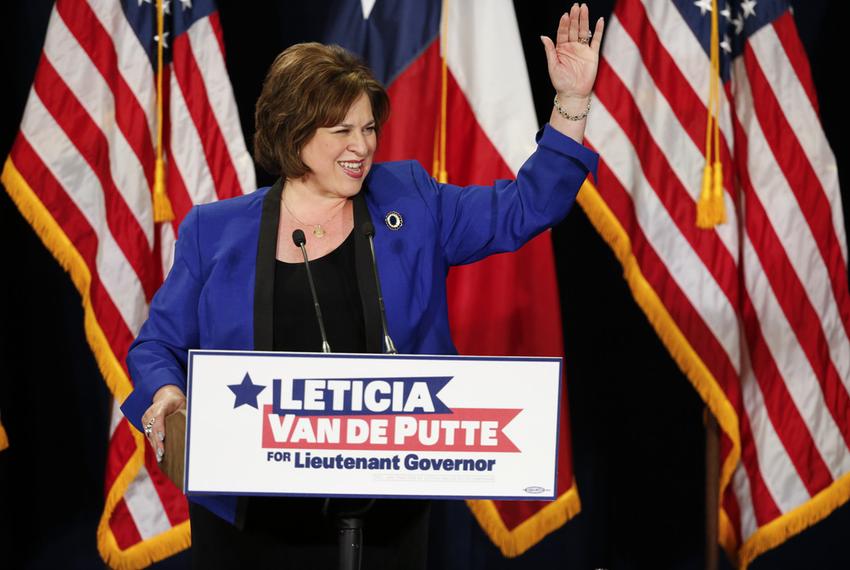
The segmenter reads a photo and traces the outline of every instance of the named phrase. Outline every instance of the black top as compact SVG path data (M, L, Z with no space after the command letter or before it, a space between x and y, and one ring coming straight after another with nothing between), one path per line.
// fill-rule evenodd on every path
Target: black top
M365 499L277 497L242 497L244 527L239 530L191 502L190 507L194 568L336 568L338 560L336 520L339 513L363 509L363 567L373 569L424 569L426 561L429 502L413 500L380 500L373 502ZM334 353L366 353L367 348L363 306L360 295L355 260L355 234L353 230L338 248L326 255L310 262L329 344ZM273 349L278 351L321 352L322 343L304 263L287 263L276 260L274 272Z
M336 353L367 353L363 310L356 275L353 230L339 247L323 257L309 261L331 350ZM322 347L321 335L310 290L304 263L286 263L278 260L275 267L274 288L274 304L273 345L275 351L320 352Z

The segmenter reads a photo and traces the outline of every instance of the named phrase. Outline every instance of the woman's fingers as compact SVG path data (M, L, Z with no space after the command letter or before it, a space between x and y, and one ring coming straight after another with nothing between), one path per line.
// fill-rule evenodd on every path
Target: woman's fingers
M591 42L591 47L598 56L600 48L604 28L604 22L603 18L599 18L597 21Z
M548 67L551 71L553 65L557 62L557 55L555 46L550 38L545 36L541 36L540 38L544 46L546 54Z
M164 416L161 407L159 413L156 417L151 436L153 443L153 447L156 454L157 460L159 463L161 461L164 454L165 425Z
M581 9L578 3L574 3L571 8L569 15L570 22L569 23L569 41L574 42L578 41L579 37L579 29Z
M143 415L142 420L145 434L153 449L158 461L161 461L164 454L165 424L165 417L184 407L186 403L185 395L178 387L171 385L165 385L154 394L153 403Z
M559 45L565 43L569 41L570 19L570 14L567 12L562 15L560 20L556 36L556 44Z
M587 4L582 4L579 11L578 26L578 37L579 41L589 37L589 10Z
M162 412L162 406L154 403L143 416L142 421L145 435L149 442L157 458L157 461L161 461L164 451L165 428L164 423L164 416Z

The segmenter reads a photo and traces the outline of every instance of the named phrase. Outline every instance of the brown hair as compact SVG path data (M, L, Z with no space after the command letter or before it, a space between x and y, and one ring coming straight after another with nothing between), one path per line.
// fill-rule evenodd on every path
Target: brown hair
M369 96L377 133L389 115L389 98L384 88L374 77L370 69L353 54L339 46L314 43L302 43L291 46L278 55L267 73L255 112L254 158L267 172L291 179L299 178L311 171L301 160L301 151L319 128L332 126L342 121L353 103L363 94Z

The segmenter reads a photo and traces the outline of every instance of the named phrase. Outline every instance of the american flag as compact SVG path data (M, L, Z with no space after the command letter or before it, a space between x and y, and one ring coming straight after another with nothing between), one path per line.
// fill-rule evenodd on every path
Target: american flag
M177 225L193 204L239 195L255 188L253 163L246 149L225 64L222 33L216 8L211 0L154 1L148 0L58 0L51 14L45 44L17 137L4 167L1 180L15 203L59 262L67 269L84 302L86 336L114 399L105 482L105 507L98 530L98 547L105 561L114 568L139 568L189 546L188 513L184 497L158 470L154 456L141 434L132 429L116 406L132 391L125 364L126 353L147 314L149 301L169 269ZM164 55L162 74L162 154L165 162L165 187L176 218L170 223L154 223L152 193L157 147L157 46L161 36ZM164 18L163 34L157 32L157 6L161 6Z
M760 554L829 514L850 497L850 302L848 298L846 238L835 160L820 125L817 102L808 64L787 2L775 0L712 1L708 0L620 0L609 23L586 138L601 154L597 188L583 191L579 201L621 261L633 294L671 353L718 420L721 430L720 543L742 568ZM719 143L726 222L711 229L699 229L695 223L706 150L706 126L711 75L711 17L717 17L720 79Z

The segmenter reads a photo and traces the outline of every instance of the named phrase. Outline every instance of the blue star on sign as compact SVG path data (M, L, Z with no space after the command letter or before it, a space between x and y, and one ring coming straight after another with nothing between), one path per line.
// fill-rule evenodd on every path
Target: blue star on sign
M254 384L247 372L240 384L228 385L230 389L236 396L234 408L246 404L258 409L257 396L264 390L266 386Z

